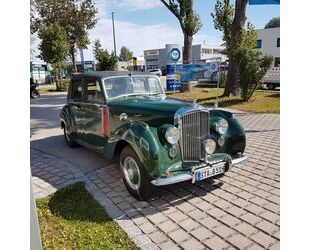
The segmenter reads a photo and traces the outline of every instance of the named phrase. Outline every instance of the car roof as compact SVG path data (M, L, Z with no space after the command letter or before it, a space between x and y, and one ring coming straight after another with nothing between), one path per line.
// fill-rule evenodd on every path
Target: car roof
M104 77L123 76L127 76L131 74L132 76L137 75L151 75L148 73L136 71L99 71L92 71L94 72L76 73L72 74L73 79L74 78L85 77Z

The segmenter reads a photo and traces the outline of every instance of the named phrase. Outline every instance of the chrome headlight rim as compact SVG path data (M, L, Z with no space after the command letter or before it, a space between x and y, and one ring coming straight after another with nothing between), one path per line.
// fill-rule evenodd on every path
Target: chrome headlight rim
M165 134L165 138L168 143L172 145L174 145L178 143L180 139L180 131L177 127L173 126L171 126L166 130Z
M222 118L220 118L216 123L215 128L217 132L221 135L223 135L227 133L229 125L227 120L226 120Z
M203 143L204 149L207 154L210 155L214 153L216 149L217 145L215 140L211 138L206 139Z

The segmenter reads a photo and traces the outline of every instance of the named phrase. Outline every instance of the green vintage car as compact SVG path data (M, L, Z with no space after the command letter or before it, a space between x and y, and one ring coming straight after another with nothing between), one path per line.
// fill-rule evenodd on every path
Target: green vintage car
M248 158L243 155L246 144L245 132L241 125L230 112L212 109L194 103L166 97L158 77L150 74L138 72L91 72L73 75L68 91L67 103L63 108L60 115L61 127L64 131L64 138L69 147L80 145L100 153L107 159L117 159L122 173L124 183L131 194L139 200L146 200L151 196L154 186L162 186L190 180L194 183L229 171L233 165L243 162Z

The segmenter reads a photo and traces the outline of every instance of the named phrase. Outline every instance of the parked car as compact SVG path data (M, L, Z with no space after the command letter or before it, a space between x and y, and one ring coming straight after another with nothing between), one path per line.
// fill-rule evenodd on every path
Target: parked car
M148 70L149 73L155 75L159 77L162 76L162 72L161 69L152 69Z
M68 90L67 103L63 108L60 115L60 123L63 130L65 140L69 147L80 145L99 152L107 159L117 159L123 177L123 181L129 192L136 198L140 200L146 200L151 197L154 186L162 186L190 180L194 183L214 176L221 175L230 170L233 166L246 160L247 156L243 155L246 144L246 139L244 129L231 113L226 111L210 109L192 102L183 101L166 97L158 78L148 73L136 72L91 72L74 75L71 79L70 85Z

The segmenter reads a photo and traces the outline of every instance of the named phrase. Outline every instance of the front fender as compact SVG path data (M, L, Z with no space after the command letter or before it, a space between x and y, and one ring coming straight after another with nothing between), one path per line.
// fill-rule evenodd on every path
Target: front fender
M156 129L150 127L139 122L130 122L126 123L113 132L113 133L109 138L106 145L104 152L105 157L110 158L114 156L118 146L121 142L125 142L130 145L134 149L145 169L148 174L152 177L157 177L159 170L159 154L161 146L157 136Z
M213 138L217 141L220 139L220 135L215 131L215 123L220 119L218 118L223 118L227 120L229 125L227 133L221 137L225 140L224 146L217 146L216 153L225 153L231 155L233 157L244 153L246 145L246 139L245 132L242 126L237 119L233 117L232 113L226 111L216 110L211 110L210 113L210 133Z

